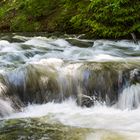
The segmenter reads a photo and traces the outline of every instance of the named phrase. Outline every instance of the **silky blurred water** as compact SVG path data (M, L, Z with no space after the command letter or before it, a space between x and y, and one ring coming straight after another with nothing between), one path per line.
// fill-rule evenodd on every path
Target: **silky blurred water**
M57 70L61 74L60 78L58 75L59 82L65 84L65 85L70 84L63 80L66 74L74 77L78 76L77 68L78 68L85 63L90 62L121 62L125 63L132 62L136 63L136 64L140 62L140 40L137 45L131 40L117 40L113 41L109 40L87 40L69 37L61 38L50 38L39 36L29 37L25 36L13 35L11 39L5 39L5 37L1 37L0 42L0 74L12 75L10 72L32 64L32 65L36 64L45 65L52 73ZM90 108L83 107L77 106L75 99L71 98L61 103L50 102L43 104L30 104L26 107L24 107L18 112L13 111L13 109L9 100L0 99L1 108L5 108L5 112L3 112L4 117L0 119L34 118L39 118L45 116L51 116L51 120L62 123L64 125L86 128L90 128L94 130L100 130L96 133L92 133L87 136L87 140L96 140L105 139L104 134L111 135L110 132L115 133L122 135L126 139L139 140L140 136L140 110L139 106L140 100L140 84L136 84L129 87L125 87L119 97L118 101L115 105L111 106L106 106L103 102L102 104L97 102L95 105ZM11 76L9 80L16 85L24 84L23 78L25 73L19 70L19 74ZM1 85L0 88L2 92L7 90L5 86ZM136 109L132 110L131 106L132 108L134 101L136 104ZM89 77L88 72L85 76ZM66 89L61 88L62 92ZM68 63L68 65L64 64ZM45 119L41 121L45 121Z

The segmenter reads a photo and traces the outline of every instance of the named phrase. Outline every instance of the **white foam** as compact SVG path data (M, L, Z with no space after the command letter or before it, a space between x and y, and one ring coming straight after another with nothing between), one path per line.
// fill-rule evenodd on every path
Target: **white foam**
M53 46L47 43L47 40L48 42L47 38L43 37L34 37L32 38L31 39L24 42L23 44L28 45L30 45L38 47L43 47L50 48Z
M0 112L2 116L7 116L13 113L14 111L14 110L11 105L10 100L7 99L7 100L0 99Z
M11 43L5 40L0 40L0 51L3 52L17 52L19 49L20 51L20 49L16 43Z
M0 47L3 47L10 44L8 41L4 40L0 40Z
M18 38L26 42L22 43L11 43L5 40L0 40L0 48L1 52L9 52L7 53L14 52L19 52L24 54L27 50L22 49L21 45L29 45L28 51L29 51L34 55L29 58L31 61L49 58L56 58L75 61L76 60L105 61L119 61L125 59L129 59L134 60L138 58L139 58L138 53L139 49L135 50L140 46L135 44L131 41L125 40L119 41L99 40L95 40L94 43L93 47L85 48L81 48L74 46L72 46L69 42L64 39L59 38L57 39L48 38L44 37L30 37L18 36L14 36L14 38ZM45 53L46 51L46 54L42 54ZM36 54L33 53L38 53Z
M59 68L58 67L60 68L64 62L63 61L62 59L53 58L49 58L47 59L42 59L38 61L34 61L30 63L34 64L38 64L45 65L49 67Z
M93 46L94 47L100 47L98 48L103 47L118 46L124 48L130 48L134 49L134 50L139 48L139 44L135 44L133 41L125 40L116 41L104 40L95 40Z
M23 44L28 45L30 45L38 47L44 47L50 49L59 49L57 50L61 49L60 50L63 48L71 46L66 40L62 39L54 39L43 37L34 37L32 38L31 38L23 43Z
M51 44L56 45L60 47L70 47L71 46L70 43L69 44L66 40L62 39L57 39L53 41L52 40Z
M97 54L96 56L95 54L94 61L114 61L112 60L116 61L119 61L124 60L120 57L117 57L106 54Z
M118 105L119 108L124 109L133 109L134 107L138 108L140 105L140 84L135 84L137 85L133 85L124 89L119 98Z
M12 38L18 39L24 41L31 39L31 37L27 37L18 35L16 35Z
M46 116L52 114L53 118L52 119L59 121L64 124L67 125L77 126L87 128L101 129L118 131L124 131L140 133L140 109L135 110L131 111L127 110L119 110L112 107L109 108L109 107L97 105L97 106L90 108L84 108L78 107L74 101L73 100L69 100L60 104L58 103L49 103L42 105L30 105L26 108L25 108L23 112L11 115L10 119L11 118L16 118L33 117L37 117Z

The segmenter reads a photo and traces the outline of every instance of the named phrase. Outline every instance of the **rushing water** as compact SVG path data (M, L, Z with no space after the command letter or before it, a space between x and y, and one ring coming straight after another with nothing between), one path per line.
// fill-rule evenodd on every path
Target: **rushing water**
M44 139L81 140L113 140L122 139L139 140L140 136L140 46L140 42L135 45L133 41L127 40L116 40L112 41L108 40L86 40L73 37L66 37L60 38L40 36L31 37L14 34L12 35L1 35L0 46L0 114L1 118L0 133L0 139L10 139L12 135L14 139ZM23 125L31 128L30 132L21 133L20 129L23 129ZM48 124L55 125L50 127L55 130L53 136L48 128ZM18 128L19 127L18 133L15 132L14 126ZM30 133L32 129L34 133L27 136L26 133ZM68 133L69 129L70 129L73 136ZM32 120L34 118L38 119L36 121ZM10 121L14 119L14 123ZM68 126L67 130L64 126ZM38 137L34 134L37 133Z

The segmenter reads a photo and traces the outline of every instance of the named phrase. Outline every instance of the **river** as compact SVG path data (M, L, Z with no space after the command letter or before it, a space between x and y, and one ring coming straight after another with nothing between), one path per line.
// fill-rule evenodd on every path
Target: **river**
M28 140L95 140L139 140L140 136L140 45L139 41L137 45L131 40L94 40L80 39L76 36L68 36L58 37L41 35L25 34L27 35L12 33L14 34L2 34L0 37L0 122L0 139L5 140Z

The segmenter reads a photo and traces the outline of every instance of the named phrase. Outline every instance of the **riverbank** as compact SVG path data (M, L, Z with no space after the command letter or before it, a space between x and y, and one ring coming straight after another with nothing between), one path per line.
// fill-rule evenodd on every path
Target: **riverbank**
M29 1L25 0L26 1L20 0L11 0L13 1L8 0L6 1L4 0L0 2L1 7L0 12L0 32L43 32L65 34L85 34L84 38L95 38L118 39L122 39L126 38L128 39L132 38L131 33L135 33L138 39L140 36L140 15L138 14L140 9L140 2L136 0L134 2L124 1L118 0L120 1L107 1L105 2L101 0L97 1L93 0L90 1L86 0L75 1L65 0L53 0L55 1L47 0L49 1L42 0L40 3L36 0Z

